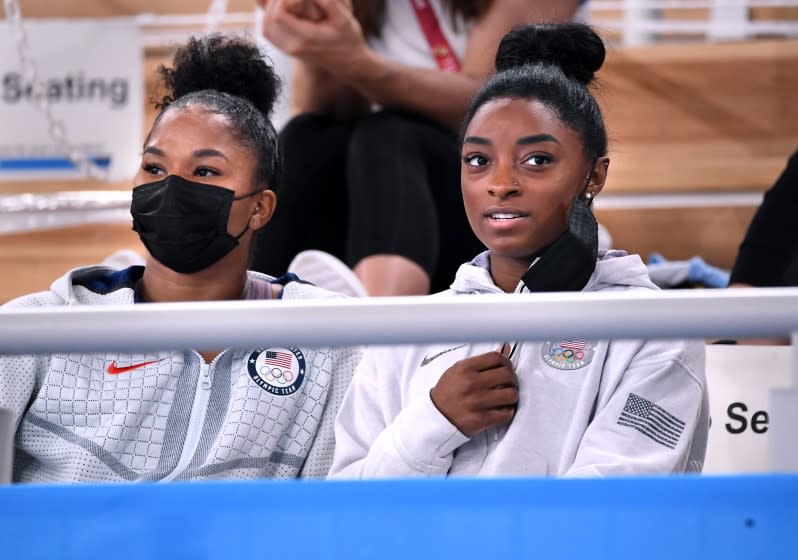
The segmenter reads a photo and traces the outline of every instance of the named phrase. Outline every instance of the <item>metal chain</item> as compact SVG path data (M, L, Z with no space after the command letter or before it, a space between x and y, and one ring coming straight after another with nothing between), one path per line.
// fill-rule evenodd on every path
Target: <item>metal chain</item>
M18 0L3 0L6 18L9 22L24 80L32 85L32 97L38 110L43 114L47 122L48 133L57 150L66 153L69 159L85 176L105 180L108 176L107 171L92 162L86 153L69 143L63 122L55 117L38 69L38 64L31 54L26 31Z
M206 32L213 32L217 30L228 8L228 0L212 0L206 15Z

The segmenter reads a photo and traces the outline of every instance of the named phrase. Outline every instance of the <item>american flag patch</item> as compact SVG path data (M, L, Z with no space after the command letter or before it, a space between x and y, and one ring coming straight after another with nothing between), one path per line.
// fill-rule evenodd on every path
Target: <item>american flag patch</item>
M637 395L630 393L619 418L617 424L635 429L647 437L662 445L674 450L685 427L685 423L657 405Z
M290 369L293 363L292 354L286 352L274 351L266 351L264 357L264 363L280 367L286 369Z

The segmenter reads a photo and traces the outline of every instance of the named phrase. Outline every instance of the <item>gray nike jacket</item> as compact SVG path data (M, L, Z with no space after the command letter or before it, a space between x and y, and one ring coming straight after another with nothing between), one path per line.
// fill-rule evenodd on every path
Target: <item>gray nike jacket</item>
M324 477L329 469L334 449L334 418L361 352L356 348L275 347L265 338L261 346L243 351L226 350L207 365L196 351L145 353L73 353L0 357L0 407L12 409L16 419L14 481L25 482L151 481L174 480ZM136 283L142 276L143 266L117 271L102 266L74 270L53 284L51 290L19 298L5 305L2 310L37 307L134 304ZM337 297L329 292L300 282L291 274L277 280L251 271L248 284L281 283L283 299Z

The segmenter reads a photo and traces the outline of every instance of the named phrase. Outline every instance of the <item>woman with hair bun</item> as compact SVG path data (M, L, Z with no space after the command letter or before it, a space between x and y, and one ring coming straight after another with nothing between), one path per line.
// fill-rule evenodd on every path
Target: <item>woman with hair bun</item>
M259 348L151 352L61 353L46 356L0 356L0 408L11 408L17 425L13 480L20 482L138 481L314 477L324 477L332 461L334 416L360 355L358 350L273 345L265 335ZM336 296L288 275L277 279L247 270L255 232L266 226L274 212L279 163L277 136L268 117L280 83L254 44L214 35L191 40L176 53L173 68L160 70L169 92L144 144L140 170L134 180L131 209L134 228L149 252L146 265L117 270L100 265L72 270L52 285L51 290L10 301L3 309L165 302L320 298Z
M703 341L589 340L553 340L540 342L514 341L491 344L448 344L367 350L343 402L336 426L337 447L331 477L428 476L449 474L586 476L701 471L709 428ZM640 257L619 251L597 252L597 225L590 206L605 183L609 164L606 133L600 109L589 89L605 58L604 44L591 28L579 24L519 26L504 37L497 52L496 73L475 97L463 124L461 183L466 212L472 229L488 250L460 268L447 295L467 295L557 291L656 290Z

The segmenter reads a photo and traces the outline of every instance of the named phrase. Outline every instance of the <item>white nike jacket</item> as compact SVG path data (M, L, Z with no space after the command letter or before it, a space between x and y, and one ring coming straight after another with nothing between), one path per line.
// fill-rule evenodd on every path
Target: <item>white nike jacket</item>
M325 477L333 457L335 415L362 352L356 348L273 347L265 336L261 346L243 351L226 350L207 365L196 351L145 353L69 353L32 356L0 356L0 407L13 409L17 422L13 480L20 482L139 481L313 477ZM135 286L144 270L139 266L119 271L104 267L78 268L55 282L49 291L22 297L7 304L0 311L34 307L133 304L136 299ZM249 272L249 298L268 291L268 283L282 283L282 299L338 297L288 275L276 280L258 273Z
M511 358L519 380L519 405L510 424L466 437L441 414L430 399L430 390L449 367L464 358L495 350L500 343L380 347L367 350L343 401L336 423L336 452L330 476L339 478L427 476L451 474L470 475L521 475L586 476L643 473L665 473L702 470L707 440L709 413L704 367L704 341L586 340L552 340L544 342L519 342ZM639 257L615 251L603 255L584 291L642 289L655 290ZM469 264L461 266L448 295L501 294L488 272L488 253L484 253Z

